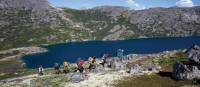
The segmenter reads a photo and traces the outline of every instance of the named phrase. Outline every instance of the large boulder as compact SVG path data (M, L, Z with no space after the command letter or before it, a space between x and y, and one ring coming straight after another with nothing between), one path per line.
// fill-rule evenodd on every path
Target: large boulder
M74 73L68 73L67 76L72 83L77 83L82 81L86 79L87 78L83 76L85 75L81 75L83 74L76 72L72 72Z
M135 74L139 73L143 71L142 67L137 64L133 67L131 67L130 72L131 74Z
M121 61L115 61L114 64L116 70L121 70L123 67L123 65Z
M200 64L200 47L197 45L193 45L191 48L186 51L186 53L188 56L190 61Z
M144 65L139 65L137 64L133 66L134 67L129 68L128 73L134 74L138 74L142 72L146 73L144 72L148 73L153 72L158 72L159 71L159 67L156 67L158 66L148 64Z
M189 65L181 63L175 63L173 66L173 71L172 75L174 79L180 80L184 80L189 79L189 80L196 79L200 79L200 71L199 66L195 65L190 65L189 63Z

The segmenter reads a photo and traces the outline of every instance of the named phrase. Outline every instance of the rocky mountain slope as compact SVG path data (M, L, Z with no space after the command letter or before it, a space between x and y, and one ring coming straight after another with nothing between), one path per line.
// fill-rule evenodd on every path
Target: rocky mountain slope
M0 31L1 29L0 36L0 40L1 42L0 47L1 49L6 48L22 46L21 44L26 45L24 46L31 44L30 42L40 41L41 40L42 42L42 38L53 38L55 36L50 36L50 34L54 32L53 28L58 27L61 23L59 16L56 9L50 6L46 0L1 0L0 3ZM42 36L44 37L41 38L41 35Z
M74 19L79 22L84 26L93 31L92 33L94 33L93 37L98 37L95 39L111 40L115 40L131 38L146 37L177 37L192 36L196 36L200 34L200 7L182 8L175 7L167 8L152 8L144 10L130 10L129 8L117 6L100 6L91 9L83 10L79 10L69 9L63 8L66 13L71 14L69 17L73 20ZM99 34L99 32L102 32L102 34ZM96 36L101 35L101 37Z
M137 10L130 10L129 8L117 6L101 6L90 9L80 10L73 9L67 8L58 8L50 5L47 0L1 0L0 3L0 50L5 49L16 47L45 44L50 44L64 42L78 41L97 40L118 40L134 38L146 37L183 36L187 36L200 35L200 7L184 8L179 8L175 7L171 8L155 8L143 10L135 11Z
M156 8L145 10L139 11L135 11L131 13L130 17L130 21L132 24L136 24L140 30L145 31L150 33L145 35L148 36L186 36L199 35L200 33L200 7L185 8L181 8L173 7L171 8Z

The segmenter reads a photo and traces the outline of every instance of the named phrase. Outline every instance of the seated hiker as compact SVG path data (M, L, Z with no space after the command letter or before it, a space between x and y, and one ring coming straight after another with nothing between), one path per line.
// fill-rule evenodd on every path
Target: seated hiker
M106 63L107 63L108 54L104 54L102 58L102 62L100 63L104 68L105 64Z
M40 65L38 69L38 75L40 76L44 75L44 70L42 66Z
M60 65L57 63L56 62L54 66L55 72L55 74L60 74L61 70L60 72Z
M69 71L69 63L66 61L64 61L63 64L63 73L68 73Z
M84 59L83 61L80 57L77 62L77 67L79 72L82 73L83 73L84 67L83 69Z

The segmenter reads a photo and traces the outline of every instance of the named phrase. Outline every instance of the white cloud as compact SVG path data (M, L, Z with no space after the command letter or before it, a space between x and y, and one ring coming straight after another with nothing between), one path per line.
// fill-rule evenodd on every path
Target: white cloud
M176 6L181 7L193 7L194 5L192 0L178 0L180 1L176 2Z
M131 0L127 0L126 2L130 5L136 4L135 3L135 1Z
M145 7L140 5L140 4L137 3L133 0L128 0L126 1L130 8L133 9L138 10L145 9Z

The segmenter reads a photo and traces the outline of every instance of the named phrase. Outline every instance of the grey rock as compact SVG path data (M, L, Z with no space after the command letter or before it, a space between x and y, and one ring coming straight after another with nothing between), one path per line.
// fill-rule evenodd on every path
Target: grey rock
M158 72L159 70L157 66L153 65L148 65L150 64L146 65L141 65L141 66L137 64L136 65L130 68L130 70L129 70L131 74L136 74L140 73L144 71L153 72Z
M186 51L186 55L187 54L190 61L193 62L200 64L200 47L197 45L193 45L191 48Z
M70 80L71 82L76 83L80 82L86 79L86 77L82 77L84 76L80 73L77 72L73 73L68 73L67 76Z
M122 63L121 61L115 61L114 65L115 63L115 69L117 70L121 70L123 68Z
M181 63L175 63L173 66L173 73L172 74L173 78L174 78L178 80L183 80L190 79L188 80L196 79L200 79L200 71L199 66L193 65L188 65Z
M137 64L131 68L130 71L131 74L135 74L139 73L143 70L142 67Z
M180 63L175 63L173 66L173 73L172 74L173 78L178 79L176 80L181 80L186 79L186 72L189 72L190 71L184 64Z

